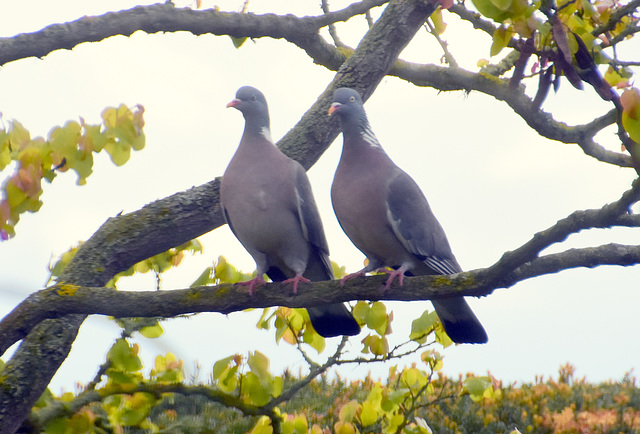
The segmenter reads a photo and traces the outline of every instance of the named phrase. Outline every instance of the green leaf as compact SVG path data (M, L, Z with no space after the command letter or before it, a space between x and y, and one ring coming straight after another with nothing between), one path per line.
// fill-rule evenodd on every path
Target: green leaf
M282 434L308 434L309 430L308 424L307 420L305 416L301 414L287 416L289 417L282 423L281 428Z
M31 140L30 133L26 130L22 124L14 120L9 122L9 141L12 148L17 150L21 148L25 145Z
M405 397L411 390L407 388L400 388L393 391L386 396L382 403L383 410L387 411L391 411L398 407L403 401Z
M438 318L436 313L425 310L421 316L412 322L411 332L409 338L421 344L425 343L427 339L427 335L432 331L434 325Z
M352 422L361 406L356 400L351 400L342 407L339 412L339 417L340 421L345 422Z
M640 144L640 91L636 88L631 88L626 90L625 90L621 96L620 101L623 107L622 120L623 127L629 134L632 140Z
M128 386L135 385L139 384L141 380L141 376L139 374L119 371L111 368L107 370L108 384L115 384L121 386L125 385Z
M480 13L486 17L490 18L497 22L502 22L508 17L507 13L499 8L490 0L472 0L472 2L475 7Z
M316 350L318 354L322 353L326 347L326 342L325 338L320 335L314 330L311 328L306 328L303 334L303 341L310 346Z
M381 302L374 302L369 312L367 319L367 326L377 332L382 336L383 336L387 333L388 319L386 310L386 306Z
M151 326L147 326L140 329L139 331L144 337L149 338L157 338L163 335L164 330L163 330L162 326L158 323L156 324Z
M352 313L354 317L359 324L366 324L370 309L370 303L363 301L358 301L354 307Z
M389 347L387 339L379 336L371 335L369 340L368 345L372 353L379 356L383 356L389 353Z
M511 8L513 1L514 0L491 0L491 3L497 8L501 11L507 11Z
M49 140L51 149L59 153L66 158L72 157L78 151L78 143L80 136L81 127L79 123L74 121L69 121L62 127L56 127L51 130L49 134L50 139Z
M442 362L443 356L435 350L425 350L421 355L421 360L425 363L430 367L432 371L438 371L442 369L443 365L443 360Z
M415 392L420 390L427 384L428 380L428 375L423 371L416 368L407 368L402 371L401 376L404 384L410 389Z
M266 405L269 401L270 397L270 393L262 384L257 375L252 372L248 372L243 378L241 386L242 395L244 396L247 403L258 406Z
M382 402L382 387L377 383L370 392L366 400L362 405L362 409L360 415L360 420L363 426L373 425L382 415L381 400Z
M118 166L122 166L129 160L131 151L131 147L126 144L127 143L113 141L109 141L104 148L110 156L113 163Z
M507 46L514 34L514 32L510 30L503 26L501 26L495 30L493 36L493 40L490 51L490 56L494 56L498 54L501 50Z
M258 351L255 351L249 355L247 362L252 372L256 374L261 380L266 379L270 379L271 375L269 371L269 359L263 354Z
M484 376L482 377L469 377L463 381L463 390L469 393L472 400L477 402L483 399L485 392L492 389L492 385L491 381L489 377Z
M107 355L107 359L111 364L111 368L126 372L133 372L138 371L142 368L142 364L137 354L138 353L138 349L137 345L131 345L124 339L118 339L109 351Z
M236 375L240 361L240 356L236 355L233 355L215 362L213 369L213 376L219 389L226 393L230 393L237 389L238 379ZM230 363L233 359L235 361L235 365L231 367Z
M155 400L151 394L138 392L130 396L127 396L124 401L124 406L121 407L117 417L118 424L125 426L136 426L146 418Z
M241 37L239 38L231 36L230 37L235 48L240 48L244 43L247 39L247 37Z
M226 370L220 378L217 384L221 391L228 393L235 391L238 386L238 378L236 374L239 368L238 366L233 366Z
M12 160L11 155L11 150L9 144L8 134L4 131L0 131L0 171L2 171L6 166L10 164Z
M446 29L447 25L444 21L443 18L442 14L442 10L443 9L439 8L429 17L432 21L436 33L440 35L443 34Z
M184 380L184 376L182 368L182 361L177 359L175 355L171 353L167 353L167 356L157 355L154 363L154 367L149 376L159 382L170 383L178 383Z
M200 275L190 286L190 288L215 284L215 280L213 277L213 267L207 267Z
M453 342L449 336L447 335L441 322L439 320L434 324L436 342L440 343L444 348L445 348L453 344Z
M217 380L221 378L222 375L229 367L230 362L236 358L236 354L222 359L215 362L213 368L213 378Z
M273 429L271 425L271 421L269 417L263 416L258 419L258 421L249 434L273 434Z
M47 434L67 434L67 425L68 419L64 417L53 419L53 420L47 424L44 433Z

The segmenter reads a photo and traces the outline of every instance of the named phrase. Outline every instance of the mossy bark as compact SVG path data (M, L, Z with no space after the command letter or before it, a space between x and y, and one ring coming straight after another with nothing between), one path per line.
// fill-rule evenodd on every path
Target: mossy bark
M80 249L61 277L60 281L81 286L102 286L118 272L125 270L137 262L183 243L224 224L218 198L218 180L209 183L155 202L135 212L109 219ZM311 167L338 134L337 120L327 120L326 112L334 89L343 86L353 87L359 90L365 99L370 96L396 59L430 14L435 10L437 3L424 0L396 0L390 2L379 20L363 39L359 46L340 68L335 78L325 92L305 115L300 122L279 144L288 154L300 161L307 168ZM27 417L30 410L68 354L80 326L85 319L85 315L71 315L58 319L44 321L29 333L2 372L0 379L0 433L14 433Z

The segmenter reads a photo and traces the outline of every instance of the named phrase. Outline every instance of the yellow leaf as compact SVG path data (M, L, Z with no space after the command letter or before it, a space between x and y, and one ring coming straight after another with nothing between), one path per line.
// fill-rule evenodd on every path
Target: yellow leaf
M273 430L270 419L266 416L262 416L250 432L250 434L272 434Z
M340 421L345 422L349 422L353 421L357 413L361 406L356 400L351 400L342 407L339 412L339 417Z
M334 430L336 434L356 434L357 431L352 423L348 422L345 423L341 421L338 421L334 426Z
M268 370L269 368L269 359L263 354L256 350L252 353L250 353L247 362L252 372L254 372L261 380L267 378L271 378L271 375Z
M362 411L360 416L360 420L363 426L367 426L372 425L379 419L379 408L374 403L368 402L364 402L362 406Z
M501 50L507 46L514 34L513 30L503 26L501 26L495 30L493 36L493 40L490 51L490 56L494 56L498 54Z
M152 338L156 338L162 336L164 331L161 325L159 323L152 326L147 326L140 329L139 331L144 337L152 339Z
M640 91L636 88L630 88L625 90L621 96L620 101L623 107L622 120L623 126L633 141L640 144Z
M437 34L443 34L446 29L447 25L443 20L442 12L442 8L438 8L430 17L433 23L434 28Z

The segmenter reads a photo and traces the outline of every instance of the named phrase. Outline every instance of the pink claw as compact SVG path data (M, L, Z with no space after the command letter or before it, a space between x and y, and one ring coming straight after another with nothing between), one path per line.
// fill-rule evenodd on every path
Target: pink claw
M398 278L399 284L402 288L405 274L407 269L403 266L395 270L391 270L384 268L382 268L376 271L379 272L385 273L389 275L384 287L384 291L388 290L395 279Z
M386 282L385 287L384 286L385 291L389 289L396 277L398 277L399 282L400 286L403 286L404 273L404 269L402 271L400 269L389 272L389 277Z
M295 276L295 277L287 279L282 282L283 286L285 284L292 283L293 285L293 293L297 295L297 290L299 282L310 283L311 283L311 281L301 275L300 275Z
M251 296L253 295L255 287L263 285L267 284L266 283L266 281L260 276L261 277L256 277L253 279L243 282L239 282L238 285L245 286L249 286L248 291Z
M340 279L340 285L343 286L346 282L346 281L356 277L361 277L365 276L366 272L365 273L364 269L357 272L349 274Z

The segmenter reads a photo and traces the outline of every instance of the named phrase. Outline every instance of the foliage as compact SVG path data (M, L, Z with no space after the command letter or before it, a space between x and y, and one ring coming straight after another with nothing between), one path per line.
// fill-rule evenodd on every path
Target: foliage
M144 109L140 104L131 110L123 104L116 108L112 107L106 108L102 113L102 124L87 124L81 117L80 122L68 121L65 125L52 128L46 139L39 137L32 138L28 130L16 120L9 121L7 127L3 126L0 130L0 171L13 168L13 174L6 177L2 185L0 199L0 239L5 240L15 234L15 226L23 212L37 212L41 208L42 180L52 182L59 172L65 172L71 169L76 172L78 185L84 185L93 168L93 154L105 150L117 166L125 164L130 156L131 149L141 150L145 144L143 113Z
M574 368L568 364L560 368L558 379L536 379L536 383L504 386L496 377L468 374L453 380L442 373L443 356L431 347L451 345L434 312L426 311L413 321L409 341L390 350L385 336L389 334L394 315L381 302L358 302L353 310L354 317L371 331L362 341L361 355L352 359L343 353L343 344L322 366L313 361L305 351L312 347L319 355L325 350L324 341L312 328L304 309L265 309L256 327L263 330L273 330L277 340L296 346L309 364L309 373L273 375L269 369L269 358L257 351L225 357L214 364L207 385L185 381L181 360L173 354L159 355L147 374L138 355L138 345L129 343L128 338L137 332L148 338L160 337L162 330L156 319L133 318L117 321L123 329L122 337L115 341L94 381L76 394L65 393L57 397L47 390L35 407L32 419L44 423L46 433L84 432L94 430L125 432L162 432L166 431L231 433L238 432L265 433L279 432L288 433L389 433L466 433L549 432L634 432L640 428L640 394L635 377L628 375L621 381L595 385L574 377ZM421 363L405 367L390 366L387 378L349 381L327 373L328 367L348 363L367 363L398 359L413 353L421 353ZM250 278L220 257L194 284L241 281ZM345 271L334 263L337 273Z
M219 360L213 365L209 385L185 386L181 360L171 353L157 356L153 368L145 375L139 355L138 345L129 343L128 338L137 332L148 338L159 337L163 331L156 318L127 318L116 321L123 328L122 337L113 344L95 379L76 396L70 393L55 397L47 390L31 416L50 433L95 429L139 429L148 430L173 429L204 420L212 430L252 428L252 433L273 432L274 425L278 432L320 432L321 427L332 427L338 432L397 432L427 432L413 421L413 414L436 393L430 379L442 366L442 357L437 351L426 347L436 345L436 340L451 345L434 312L426 312L413 322L410 339L403 344L390 349L386 336L390 333L393 316L382 302L358 302L353 310L355 319L371 331L362 341L361 357L349 358L342 352L348 339L344 339L336 351L322 366L308 355L307 350L312 349L320 355L325 351L325 340L313 330L306 310L285 308L265 309L256 328L275 333L276 340L295 346L310 366L307 376L297 378L286 372L282 375L273 375L269 369L269 358L256 350L246 355L234 354ZM342 384L341 380L329 381L326 373L331 366L348 363L371 363L396 359L421 351L422 365L401 370L392 367L387 385L368 380L368 391L353 382L348 393L326 391ZM236 282L250 278L230 264L221 256L215 265L206 269L194 284ZM188 397L198 409L199 418L183 417L172 407L178 393ZM74 253L73 249L61 256L51 270L59 274ZM200 252L199 243L192 241L176 251ZM319 393L332 400L318 404L316 399L300 399L300 394L313 396ZM147 272L154 267L136 265L132 272ZM176 265L162 256L160 263ZM344 269L334 264L337 274L344 273ZM236 409L221 412L220 405ZM159 275L169 267L156 268ZM484 393L483 385L473 393ZM239 415L252 416L248 420Z
M386 379L366 378L362 380L346 381L338 376L319 375L298 391L294 398L282 403L277 413L281 424L281 432L312 433L334 432L339 433L369 433L392 432L417 433L508 433L515 432L558 433L591 432L606 433L637 432L640 428L640 389L634 376L627 374L622 380L593 384L582 378L574 379L574 368L568 364L560 368L558 377L545 380L541 376L532 383L503 385L501 381L490 375L481 377L471 374L454 379L438 372L442 365L431 358L426 367L413 366L402 369L392 366ZM229 406L224 401L211 399L202 393L190 393L199 386L191 384L178 393L153 394L140 392L114 395L83 407L73 415L51 421L46 432L54 433L97 427L135 432L164 431L227 433L246 432L272 432L268 416L243 415L241 410ZM145 383L150 386L154 384L171 384L181 379L181 364L171 353L165 357L159 356ZM110 373L139 372L134 348L118 340L110 352L110 359L120 359ZM279 376L284 391L307 379L303 374L293 375L288 371ZM73 393L56 398L49 394L42 400L74 402ZM216 379L207 388L218 391ZM242 363L246 368L253 354ZM106 386L100 394L110 393ZM243 358L235 355L236 361Z
M256 327L274 334L279 343L295 346L309 367L298 375L271 373L267 356L257 351L229 355L214 363L208 385L185 382L181 360L171 353L157 356L153 367L146 372L138 355L139 347L128 340L135 332L152 339L163 333L158 319L121 318L122 336L113 344L94 380L81 391L55 396L47 390L36 404L29 420L33 427L52 433L99 431L222 431L339 433L396 432L509 432L516 428L522 432L578 432L595 427L600 432L630 432L639 430L638 392L633 378L625 378L622 382L597 385L574 379L571 366L562 367L559 380L506 386L491 376L468 376L453 381L441 373L443 358L439 351L452 345L433 312L425 312L414 320L407 342L391 348L388 340L394 316L382 302L358 302L353 309L354 316L366 330L360 353L355 357L344 352L345 338L333 354L326 356L325 340L314 331L305 309L266 308ZM591 150L584 142L615 121L621 143L632 156L592 152L600 160L626 167L630 160L640 168L640 91L633 86L633 63L618 59L615 47L640 31L634 9L638 2L585 1L472 0L479 14L467 9L464 3L443 2L426 24L442 47L447 64L457 66L442 37L450 12L491 35L490 56L504 55L495 66L486 60L480 61L472 80L458 80L460 69L450 67L437 84L427 76L408 78L402 62L394 64L391 72L417 85L427 84L440 89L480 90L507 101L539 134L559 140L549 129L559 123L539 110L552 86L558 92L562 76L577 89L588 83L600 98L613 104L613 116L606 115L583 127L560 126L562 132L579 138L561 140L579 144L588 154ZM12 170L3 183L0 205L0 238L13 237L20 214L41 208L42 178L50 182L60 173L73 168L81 185L92 172L93 154L104 149L118 166L128 161L131 149L140 150L144 145L142 105L132 109L123 106L105 109L101 126L72 121L51 130L47 138L34 137L16 120L0 131L0 170ZM248 38L269 36L298 44L317 63L337 70L350 86L359 67L346 64L361 55L341 43L330 23L350 18L343 15L331 22L327 11L316 29L307 20L304 25L271 26L242 25L252 20L279 20L279 16L259 17L245 13L248 1L229 35L238 50ZM162 272L179 264L185 252L198 253L202 248L198 241L181 241L165 252L149 254L149 258L135 265L122 260L130 269L110 278L113 287L119 278L139 272L154 272L159 280ZM390 366L387 379L346 382L329 374L331 367L349 363L360 364L395 361L411 354L420 354L421 362L408 367ZM220 257L217 263L205 270L193 285L232 283L249 277ZM79 245L50 267L53 278L61 276L66 265L72 263ZM329 25L335 46L316 39L320 29ZM620 217L634 201L629 199L614 224L638 227L638 223ZM549 245L528 252L529 258L507 271L514 272ZM372 94L380 77L357 85ZM532 82L535 96L530 102L522 87ZM69 24L69 33L79 24L90 26L97 18ZM162 13L175 10L169 1ZM289 25L298 18L288 15ZM512 99L522 96L527 104ZM258 28L268 33L252 34ZM291 28L303 33L289 34ZM500 78L511 70L511 77Z
M487 377L491 383L491 393L474 400L472 395L453 400L443 400L419 413L429 424L434 432L445 433L473 432L478 433L507 433L516 428L521 432L550 433L576 433L581 432L608 433L637 432L640 427L640 390L637 386L635 377L628 374L620 381L611 381L599 384L591 384L584 378L578 379L574 378L574 367L568 364L560 368L558 378L550 378L546 381L540 376L535 382L503 386L502 382L491 376ZM453 387L460 387L466 380L461 379L448 383Z

